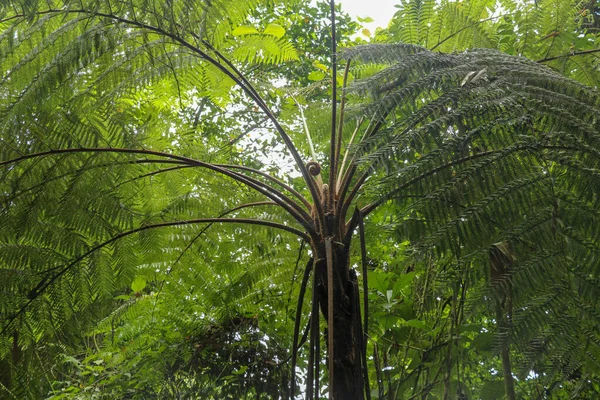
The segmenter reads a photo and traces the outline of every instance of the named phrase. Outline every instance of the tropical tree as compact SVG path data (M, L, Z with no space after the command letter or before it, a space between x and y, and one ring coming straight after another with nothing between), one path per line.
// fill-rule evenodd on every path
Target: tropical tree
M163 396L184 397L197 393L221 398L252 389L257 394L296 396L300 378L307 398L318 398L324 386L332 398L469 397L474 387L484 393L500 381L508 398L516 398L514 359L525 373L547 374L546 391L579 375L583 393L598 374L598 243L598 91L524 57L485 48L444 54L411 43L371 44L338 51L336 5L329 2L331 57L311 60L312 70L288 67L281 76L267 65L298 59L298 51L286 37L285 10L295 2L79 1L13 1L0 5L2 85L0 93L2 192L2 274L7 284L0 305L3 324L0 351L5 372L1 385L9 395L32 376L18 373L18 367L57 357L86 337L124 344L119 355L64 358L64 369L94 376L105 387L133 398L144 396L144 387L117 382L116 373L103 365L133 356L126 347L165 354L170 339L186 340L198 352L183 354L173 347L169 366L190 384L184 389L167 380L160 389ZM498 352L499 379L484 379L467 351ZM124 313L175 320L177 324L119 327ZM228 384L215 388L198 377L182 373L201 367L210 377L226 375ZM290 308L294 327L288 331L272 309ZM290 359L271 334L289 332ZM300 75L309 88L276 88ZM218 322L207 319L203 310L220 307ZM265 317L278 329L264 332L259 321ZM256 16L267 9L273 19L261 24ZM288 159L295 172L276 174ZM410 263L398 255L408 248L413 252ZM297 303L289 308L295 280ZM190 281L200 289L192 291L181 283ZM328 88L331 101L323 102L323 89ZM306 297L311 299L307 316L303 311ZM282 267L276 260L297 260ZM61 388L78 391L67 381ZM263 137L247 139L251 130ZM275 382L260 386L266 376Z

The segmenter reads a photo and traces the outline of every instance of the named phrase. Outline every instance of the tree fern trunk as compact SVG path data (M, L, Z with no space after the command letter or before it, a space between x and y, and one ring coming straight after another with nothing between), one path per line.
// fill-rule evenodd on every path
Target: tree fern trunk
M363 380L361 366L361 344L362 336L360 318L359 295L356 275L349 268L349 255L343 245L333 251L333 272L334 280L333 291L334 295L333 310L333 335L328 331L326 337L326 341L333 339L333 355L328 354L328 358L333 356L333 371L327 371L333 374L333 387L329 389L333 400L364 400L363 387ZM325 257L321 257L316 266L316 278L318 282L321 311L326 320L328 319L327 268Z

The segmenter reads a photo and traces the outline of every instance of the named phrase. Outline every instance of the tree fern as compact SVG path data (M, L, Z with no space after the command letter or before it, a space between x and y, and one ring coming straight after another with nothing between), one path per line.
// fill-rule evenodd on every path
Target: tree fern
M364 141L354 149L355 157L366 171L382 171L372 203L364 208L369 212L378 204L395 199L399 204L398 228L421 251L434 251L440 257L454 259L447 268L486 268L485 250L499 241L508 240L515 248L516 261L506 278L511 291L511 336L499 336L498 346L525 346L539 334L548 334L555 346L567 348L581 337L589 337L589 330L573 332L572 321L582 318L576 308L577 289L569 284L577 273L594 276L597 272L591 257L596 251L598 237L578 222L595 199L596 188L598 95L592 89L566 79L544 66L489 50L475 50L449 55L430 53L419 47L407 48L390 45L387 53L382 48L364 48L364 59L373 62L399 61L350 89L361 95L369 94L373 101L358 111L385 121L377 133L366 133ZM596 364L585 352L568 351L554 359L548 347L544 356L556 363ZM361 47L348 51L350 58L362 57ZM565 196L578 200L565 202ZM590 223L593 213L584 218ZM555 249L556 253L548 254L548 249Z
M108 387L112 396L217 396L247 390L253 395L296 396L301 382L308 398L317 398L324 385L335 398L369 398L372 376L379 396L459 397L472 390L488 398L500 382L509 398L516 398L512 370L520 377L533 370L550 392L577 373L597 377L597 292L598 225L594 208L598 191L598 91L564 75L578 77L561 40L549 47L531 45L531 32L549 27L566 30L572 40L586 24L571 21L581 6L503 4L506 14L494 2L405 2L401 11L407 27L396 31L410 43L353 47L345 52L346 69L338 75L336 30L331 31L331 67L312 62L310 67L331 74L332 88L324 80L313 84L324 92L269 88L273 64L297 58L288 36L244 29L259 12L286 2L102 1L77 2L12 2L0 7L2 82L0 88L1 156L0 265L11 295L0 298L2 368L11 375L2 383L13 396L38 398L43 387L76 388L64 382L86 370L98 371L99 381L87 382L92 388ZM261 151L284 149L297 173L286 178L272 173L255 153L259 143L241 139L255 127L272 133ZM148 378L151 394L136 386L112 384L113 367L148 375L155 363L167 385ZM540 15L539 23L524 22L513 36L497 27L519 11ZM464 49L475 44L529 55L539 62L489 49ZM65 360L56 371L47 371L48 360L58 356ZM483 368L503 372L484 380L475 375ZM367 240L383 256L368 259ZM97 344L79 347L79 331ZM336 25L336 6L329 2L330 25ZM464 356L470 350L490 356L478 359ZM569 394L593 389L568 385ZM68 358L78 347L90 353ZM250 77L266 72L257 86ZM134 354L143 351L154 355L147 360ZM250 142L252 151L237 149ZM361 251L351 244L356 235ZM380 240L365 238L366 230ZM310 97L316 104L304 107Z

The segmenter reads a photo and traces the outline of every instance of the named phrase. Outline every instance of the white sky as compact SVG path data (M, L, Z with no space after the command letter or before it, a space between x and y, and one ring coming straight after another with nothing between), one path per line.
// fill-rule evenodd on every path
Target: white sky
M394 14L397 10L394 6L395 4L400 3L400 0L337 0L335 4L342 4L342 9L353 17L366 17L368 16L374 19L374 23L364 24L364 26L374 32L376 27L386 27Z

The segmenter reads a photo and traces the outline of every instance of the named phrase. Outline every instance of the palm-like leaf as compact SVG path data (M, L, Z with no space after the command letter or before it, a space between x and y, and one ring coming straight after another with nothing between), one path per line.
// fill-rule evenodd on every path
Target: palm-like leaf
M313 160L309 167L268 103L237 66L260 62L269 64L297 57L288 40L267 34L231 35L258 8L272 6L272 2L86 1L76 3L15 1L0 7L0 72L1 173L0 266L10 295L0 298L2 367L12 373L23 352L29 360L42 344L56 340L66 348L75 344L74 331L92 332L96 315L103 318L99 331L122 319L135 323L122 330L121 344L143 336L142 346L156 343L142 334L159 301L155 297L164 287L175 294L165 300L192 315L213 307L215 321L251 320L251 305L269 296L274 303L285 293L276 289L285 281L300 281L300 270L275 267L291 257L267 250L265 244L287 242L286 251L308 242L313 252L297 294L286 290L288 299L298 294L291 357L294 374L302 326L309 338L306 386L309 398L320 384L320 314L326 318L330 393L361 396L362 379L368 381L365 336L361 330L358 278L350 263L352 238L357 228L364 246L363 216L375 218L384 204L394 205L390 227L399 240L408 239L417 256L440 263L426 268L424 280L415 278L420 317L441 320L446 304L452 304L448 342L440 341L444 329L421 355L423 363L398 382L416 391L427 353L448 348L445 390L450 386L452 350L462 317L495 320L495 345L501 356L507 383L513 381L508 363L511 346L521 349L518 368L526 372L533 364L549 365L553 375L564 381L583 365L591 376L597 371L598 338L597 285L598 223L597 219L599 98L597 91L527 59L484 48L443 55L412 44L362 46L345 51L349 69L354 62L372 64L359 72L378 71L349 86L342 95L338 123L335 88L329 146L316 147L331 156L321 166ZM261 163L249 156L246 165L233 165L220 150L222 142L236 143L247 118L224 130L217 110L235 102L260 111L272 125L304 178L300 188L252 167ZM407 39L431 47L422 37L445 29L434 16L436 2L424 1L405 8L411 19ZM454 20L466 25L486 11L486 1L478 1L472 15L455 9ZM439 310L430 298L445 287L453 293ZM192 329L193 321L170 315L164 318L183 330ZM25 396L36 397L25 373L16 372ZM301 317L303 299L312 295L311 319ZM363 296L368 297L366 253L363 245ZM484 46L497 40L482 25L479 35ZM178 282L169 281L173 270L181 268ZM222 228L211 237L206 234L216 223ZM257 225L276 229L276 233L251 228ZM211 321L200 323L207 332L214 326ZM378 354L373 356L377 372L381 370ZM286 323L273 317L275 327ZM142 290L148 280L153 290ZM339 143L348 143L346 155ZM573 321L586 320L574 329ZM312 270L313 286L307 284Z
M558 370L568 365L596 365L598 336L590 328L600 322L590 309L580 309L580 304L596 303L591 297L597 296L598 215L594 206L598 195L600 97L595 90L568 79L537 63L491 50L473 50L449 55L433 53L419 47L403 45L356 47L347 51L347 58L390 64L373 76L352 86L349 90L373 100L354 111L358 115L370 115L381 123L378 131L366 132L361 143L354 147L354 156L360 168L373 175L372 185L365 194L371 203L362 203L366 214L382 203L394 201L398 212L393 219L399 236L410 240L421 253L435 253L460 275L466 272L475 285L480 276L489 276L489 249L500 243L509 243L515 260L502 278L502 294L510 293L512 303L510 336L499 337L505 343L515 344L527 354L530 347L541 340L546 344L519 367L527 371L534 361L552 362ZM490 280L483 298L496 297L492 289L495 284ZM582 339L586 346L577 347Z

